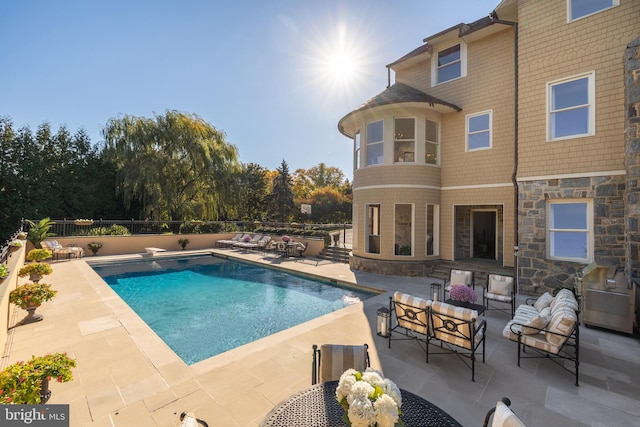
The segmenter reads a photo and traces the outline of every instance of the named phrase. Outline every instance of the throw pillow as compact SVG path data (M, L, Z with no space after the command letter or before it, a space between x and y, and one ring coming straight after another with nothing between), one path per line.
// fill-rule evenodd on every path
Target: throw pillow
M552 295L547 292L544 293L544 294L540 296L534 304L534 308L539 312L543 309L550 306L553 299Z
M527 322L526 325L522 327L522 333L526 335L531 335L540 333L542 329L546 328L550 320L550 317L544 317L539 314L532 319Z

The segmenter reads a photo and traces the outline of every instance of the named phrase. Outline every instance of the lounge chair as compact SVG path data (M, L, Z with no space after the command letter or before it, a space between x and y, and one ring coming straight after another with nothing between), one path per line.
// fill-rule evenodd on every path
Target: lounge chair
M225 248L233 246L236 243L242 240L246 237L250 235L248 234L237 233L232 239L224 239L216 241L215 245L216 247Z
M41 242L42 248L47 249L51 251L56 260L58 260L60 254L66 255L69 259L72 255L76 258L84 257L84 252L83 248L76 246L69 246L65 247L60 244L57 240L46 240Z
M253 245L257 245L259 240L263 239L261 234L255 234L254 236L250 237L246 237L242 240L233 244L232 247L237 248L250 249Z
M362 372L370 365L370 361L367 344L355 346L353 345L322 344L319 349L314 343L313 348L312 385L320 382L337 381L344 371L351 368Z

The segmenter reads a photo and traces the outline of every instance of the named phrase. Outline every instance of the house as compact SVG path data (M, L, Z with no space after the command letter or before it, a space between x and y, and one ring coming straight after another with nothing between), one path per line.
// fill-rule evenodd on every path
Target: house
M492 259L503 266L516 268L520 289L533 291L535 286L550 288L574 285L574 274L590 263L624 266L629 276L640 268L640 194L637 183L640 173L639 85L640 81L640 0L503 0L489 15L470 24L460 24L425 38L422 45L388 65L389 86L338 121L339 131L352 140L354 156L352 268L384 274L426 275L432 262L476 258Z

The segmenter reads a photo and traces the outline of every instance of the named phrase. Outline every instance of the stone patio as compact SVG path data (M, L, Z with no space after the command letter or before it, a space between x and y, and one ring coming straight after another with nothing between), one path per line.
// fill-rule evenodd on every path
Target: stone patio
M388 305L389 292L397 290L425 297L429 294L428 279L373 275L350 270L348 265L325 262L282 260L260 254L228 250L210 250L224 256L238 257L329 279L384 290L383 294L190 366L185 365L96 274L83 259L53 263L54 273L45 280L60 292L53 300L42 305L37 311L45 316L42 322L14 327L2 365L50 352L65 351L77 359L73 382L52 384L51 404L70 403L71 426L178 426L180 412L192 411L213 426L257 426L267 413L284 398L310 385L311 346L315 343L369 343L373 365L403 388L419 395L439 406L465 426L481 425L487 411L503 396L510 397L514 411L528 426L640 426L640 343L638 338L600 329L581 327L580 387L575 387L573 375L546 359L524 360L520 369L516 365L516 344L502 337L501 332L508 319L505 314L493 311L487 314L486 363L476 362L476 382L471 382L470 370L454 355L433 356L427 365L424 352L415 342L394 341L390 350L386 340L375 335L376 309ZM27 312L15 308L10 324L15 325Z

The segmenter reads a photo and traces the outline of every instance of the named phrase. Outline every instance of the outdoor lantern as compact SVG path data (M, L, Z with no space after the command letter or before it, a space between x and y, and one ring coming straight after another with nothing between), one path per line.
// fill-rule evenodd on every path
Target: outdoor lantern
M437 283L431 283L431 285L430 292L431 290L430 296L432 296L434 302L439 300L440 290L442 286L441 284Z
M389 311L387 307L382 307L377 310L377 335L384 337L388 337L389 335L388 327L389 317Z

